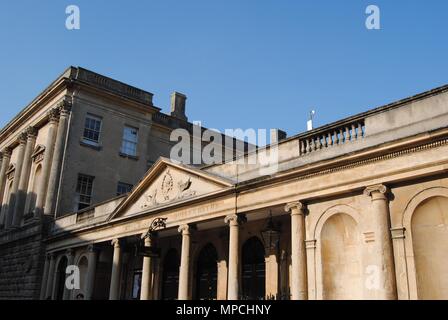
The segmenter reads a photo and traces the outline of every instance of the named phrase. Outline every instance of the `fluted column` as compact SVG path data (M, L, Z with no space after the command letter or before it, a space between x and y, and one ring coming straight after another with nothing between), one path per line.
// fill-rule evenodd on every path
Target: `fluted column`
M88 250L88 264L86 280L85 299L86 300L92 300L93 297L95 278L98 253L98 252L94 245L89 245Z
M239 228L242 223L246 221L245 217L241 215L233 214L225 218L224 222L229 225L229 252L228 281L228 285L227 300L239 300L239 235Z
M45 258L43 272L42 280L41 283L40 300L44 300L45 298L47 284L49 272L50 260L50 255L46 253Z
M109 297L109 300L118 300L119 298L120 277L121 271L121 258L122 260L121 244L119 239L115 239L111 242L114 248L113 255L113 260L111 278Z
M9 199L3 199L4 194L5 190L6 180L7 182L6 172L8 168L10 163L11 153L11 149L9 148L5 148L2 152L2 161L0 169L0 229L5 226L6 214L4 207L4 203Z
M190 236L191 226L187 225L183 225L178 228L178 230L182 235L182 244L181 259L179 277L178 300L188 300L189 296L188 294L189 290L189 277L190 255L191 238Z
M17 197L17 193L22 169L24 157L25 147L27 140L27 136L25 132L20 134L18 141L19 143L18 148L17 157L14 174L14 178L12 186L10 193L10 197L8 207L8 211L6 219L5 227L7 228L12 227L14 213L15 211L15 206Z
M19 178L19 182L14 210L12 226L16 227L20 226L24 212L27 192L29 182L30 178L30 174L32 161L31 157L33 153L37 136L37 129L33 127L29 127L26 131L27 136L27 140L24 153L24 156L21 173Z
M389 191L385 185L368 186L364 191L364 194L371 197L371 211L373 215L375 239L374 245L375 249L374 259L377 261L376 266L376 272L378 272L377 283L374 289L374 298L382 300L392 300L397 298L395 271L393 256L393 251L390 230L389 201L387 196Z
M55 214L56 199L59 186L59 182L60 174L65 146L66 135L68 123L68 119L70 114L71 106L71 102L67 99L66 99L60 103L60 115L58 128L57 132L52 161L45 204L44 210L46 215L51 215Z
M53 294L53 287L55 276L55 255L52 253L49 254L50 257L49 268L47 281L46 292L44 299L52 298Z
M72 249L68 249L66 254L67 256L67 267L74 265L74 250ZM72 289L68 288L65 280L63 285L64 285L63 300L70 300L70 294L72 291ZM67 275L66 273L64 279L68 276ZM65 270L64 271L65 273Z
M306 252L305 241L306 237L305 222L305 207L303 203L299 202L294 202L286 205L284 210L291 213L291 267L292 271L291 276L291 300L308 300L307 275L307 269Z
M153 258L150 256L144 256L143 259L142 278L141 287L140 300L148 300L152 299L152 268ZM146 248L150 248L153 244L153 234L147 235L146 233L142 236L146 236L144 240Z
M55 139L56 132L59 119L59 110L55 108L49 111L48 115L49 125L45 147L44 160L43 158L42 171L41 178L39 182L38 191L36 201L36 206L34 214L35 218L38 218L42 216L47 192L48 183L52 160L54 147Z

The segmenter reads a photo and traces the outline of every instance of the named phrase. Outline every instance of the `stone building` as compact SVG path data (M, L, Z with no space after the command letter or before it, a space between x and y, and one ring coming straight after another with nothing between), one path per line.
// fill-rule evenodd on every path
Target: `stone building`
M191 132L194 126L187 121L185 110L186 96L176 91L171 95L171 115L160 113L161 109L153 105L152 94L82 68L70 67L0 131L0 299L14 298L39 299L43 271L44 251L43 240L47 235L47 227L53 220L72 212L77 212L80 221L89 219L89 207L128 193L160 156L169 156L174 141L170 141L170 134L174 129L181 128ZM231 154L235 156L239 153L232 149Z
M46 257L41 298L68 299L335 299L448 299L448 278L445 271L448 259L448 85L359 114L267 146L242 157L245 161L229 161L223 164L195 167L160 158L130 193L93 207L86 213L73 213L54 219L46 239ZM261 175L261 163L248 160L278 150L278 167L275 173ZM64 285L66 265L79 266L80 289L68 290Z
M45 148L43 160L39 150L46 146L33 129L27 131L27 138L2 131L2 147L10 147L4 154L1 174L4 190L6 221L13 226L20 220L15 213L8 219L8 212L20 213L19 208L9 212L7 207L22 197L20 190L38 190L36 200L41 188L33 189L32 177L25 189L21 177L17 183L13 178L35 170L37 161L42 161L42 177L48 177L45 201L27 200L24 211L21 228L1 234L0 242L2 262L1 296L6 297L24 277L36 278L31 282L41 299L297 299L448 299L448 278L445 271L448 259L448 85L287 138L220 164L196 166L178 163L163 157L130 159L116 153L118 166L125 161L155 161L148 171L132 181L133 172L120 172L112 184L123 182L135 184L131 191L120 196L102 195L85 209L73 208L79 198L74 199L76 175L82 166L75 152L59 155L58 132L64 129L65 103L60 106L59 126L48 130L45 141L56 131L51 168L45 171ZM84 146L81 125L64 141L88 152L98 152L98 146ZM36 217L52 204L63 215L53 214L43 234ZM31 116L37 120L10 131L21 133L31 124L43 131L46 113L36 110ZM67 273L67 265L79 270L79 289L65 286L66 279L78 273ZM276 152L278 156L275 170L257 160ZM61 166L58 191L52 191L53 166ZM89 80L109 94L104 86L117 88L118 84ZM153 129L157 118L152 112L152 106L146 105L151 114L150 123ZM45 256L41 265L30 262L40 253ZM73 160L71 165L56 162L55 157ZM110 175L107 164L95 160L96 164ZM51 105L63 99L67 92L61 92ZM71 176L72 185L64 181L64 175ZM72 115L78 100L72 98ZM13 267L21 270L15 276ZM107 117L91 111L97 117ZM73 96L82 95L82 89ZM178 119L178 112L171 117Z

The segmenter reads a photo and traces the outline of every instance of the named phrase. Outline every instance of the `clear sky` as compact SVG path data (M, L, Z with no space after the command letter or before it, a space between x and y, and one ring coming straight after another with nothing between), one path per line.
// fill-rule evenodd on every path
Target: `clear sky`
M170 93L175 90L187 94L187 113L190 120L201 120L205 126L222 130L228 128L282 128L290 135L305 131L308 111L316 108L316 124L321 125L448 83L448 1L444 0L305 0L146 0L108 1L104 0L10 1L2 0L0 6L0 127L5 124L70 65L81 66L154 93L154 103L168 113ZM79 5L81 13L81 30L65 29L65 8L71 4ZM367 30L365 9L372 3L381 9L381 30Z

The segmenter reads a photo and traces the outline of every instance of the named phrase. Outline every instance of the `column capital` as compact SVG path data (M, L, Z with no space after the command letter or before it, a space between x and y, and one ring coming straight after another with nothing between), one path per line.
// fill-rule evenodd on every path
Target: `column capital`
M25 145L27 141L27 138L28 136L26 131L22 131L24 132L20 133L17 139L18 143L21 145Z
M38 129L36 127L30 126L25 130L25 131L27 135L27 138L30 139L35 139L37 137L38 133Z
M67 116L69 115L71 111L72 105L71 97L69 96L65 96L63 100L58 103L57 107L59 110L61 116Z
M366 187L364 191L364 194L367 196L372 197L372 200L381 199L387 199L388 187L382 184L377 184L379 185L374 185Z
M226 216L224 220L225 224L227 224L231 226L236 226L244 223L247 222L247 219L245 215L239 214L231 214L227 216Z
M49 110L47 115L50 123L57 123L59 120L59 114L60 116L59 109L57 108L53 108Z
M46 259L49 260L53 259L55 258L55 254L52 252L48 252L50 253L46 253Z
M291 215L304 215L306 210L306 206L303 202L299 201L294 201L296 202L287 203L284 208L285 211L291 213Z
M192 231L196 229L194 225L184 224L185 225L180 225L178 228L178 232L182 234L183 235L189 235L191 231Z
M74 249L70 248L66 250L66 255L69 257L74 255Z
M6 147L2 150L1 151L2 157L5 158L10 158L12 153L12 149L10 147Z
M118 239L113 239L111 242L111 243L114 247L115 248L120 248L120 247L122 243L121 239L116 238Z

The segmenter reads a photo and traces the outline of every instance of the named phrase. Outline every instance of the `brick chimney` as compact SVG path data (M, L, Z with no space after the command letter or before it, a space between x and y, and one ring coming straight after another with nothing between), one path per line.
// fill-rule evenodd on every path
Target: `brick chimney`
M173 92L171 95L171 116L182 120L187 121L187 117L185 111L187 97L183 94L178 92Z

